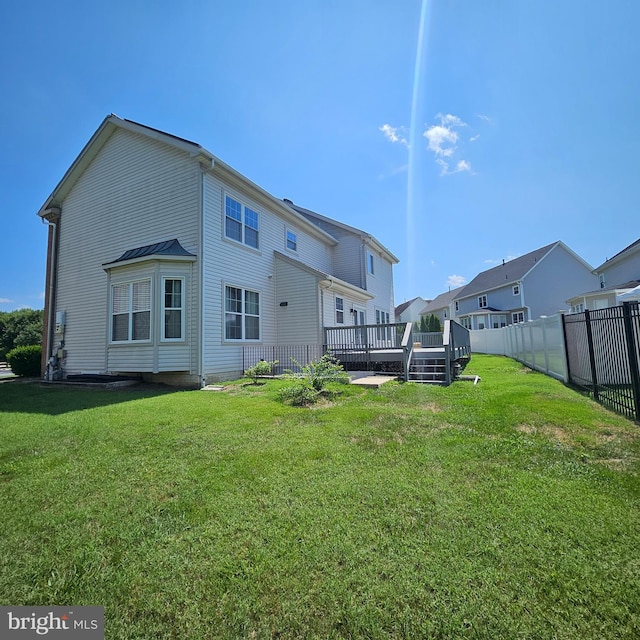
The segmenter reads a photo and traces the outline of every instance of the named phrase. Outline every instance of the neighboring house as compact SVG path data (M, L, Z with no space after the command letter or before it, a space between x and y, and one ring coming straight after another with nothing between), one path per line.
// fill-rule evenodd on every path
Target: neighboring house
M439 295L435 298L427 303L421 310L420 315L424 316L435 315L438 319L443 327L446 319L455 319L455 305L454 301L457 295L461 293L464 287L458 287Z
M415 322L420 320L421 312L422 310L429 301L420 297L416 297L399 305L395 309L395 322Z
M574 296L567 301L573 313L617 306L625 299L621 297L640 285L640 238L592 271L597 278L599 288Z
M249 345L322 344L324 327L389 321L394 312L392 267L398 260L372 236L274 197L195 143L112 115L105 119L37 214L49 225L44 349L48 377L64 377L71 374L139 374L150 380L190 386L236 377L243 373L243 347Z
M457 321L469 329L497 328L554 314L565 309L568 296L575 291L586 290L598 284L597 280L588 264L563 243L558 241L478 274L455 298L454 305Z

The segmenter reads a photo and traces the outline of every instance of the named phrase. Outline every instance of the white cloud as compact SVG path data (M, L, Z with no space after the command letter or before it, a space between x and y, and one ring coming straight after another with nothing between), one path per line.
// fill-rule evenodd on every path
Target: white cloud
M474 142L478 140L480 138L480 134L479 134L472 136L469 140L470 142Z
M449 164L445 161L441 159L436 159L435 161L441 168L440 176L451 175L462 172L466 171L473 175L475 175L472 169L470 162L466 160L460 160L456 163L454 168L452 169L449 168Z
M456 149L456 144L458 140L458 133L447 127L440 125L433 125L426 130L423 135L428 141L428 148L438 156L448 157L452 156Z
M450 114L444 114L438 113L436 116L440 121L443 126L450 127L464 127L468 125L458 117L454 115Z
M7 304L13 302L13 300L6 298L0 298L0 304Z
M385 124L378 128L390 142L395 143L399 143L405 146L408 146L408 141L406 137L406 132L405 127L394 127L389 124Z
M447 286L453 288L457 288L467 283L466 278L462 276L453 274L455 275L450 275L447 279Z
M489 124L493 124L493 120L488 116L480 114L477 114L476 117L488 123Z

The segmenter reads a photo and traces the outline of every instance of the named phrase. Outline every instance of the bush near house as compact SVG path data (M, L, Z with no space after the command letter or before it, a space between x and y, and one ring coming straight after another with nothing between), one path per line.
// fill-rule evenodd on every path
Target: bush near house
M29 377L39 377L41 370L41 359L42 349L40 345L27 345L17 347L7 353L7 361L12 371L15 375Z
M16 347L30 345L40 345L42 340L43 324L43 310L21 309L10 312L0 312L0 361L5 360L9 351Z

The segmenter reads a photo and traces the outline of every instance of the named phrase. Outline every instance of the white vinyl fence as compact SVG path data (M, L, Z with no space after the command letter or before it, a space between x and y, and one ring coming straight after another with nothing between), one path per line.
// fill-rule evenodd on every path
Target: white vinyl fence
M482 353L508 356L532 368L564 382L568 382L568 372L564 342L562 316L558 314L523 323L516 324L497 329L474 330L470 332L472 353Z

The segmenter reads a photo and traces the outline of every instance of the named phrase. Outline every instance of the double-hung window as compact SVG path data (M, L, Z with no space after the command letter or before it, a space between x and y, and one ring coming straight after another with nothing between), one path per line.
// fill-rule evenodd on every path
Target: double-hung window
M512 323L515 324L524 322L524 313L522 312L513 312L512 315Z
M151 291L151 283L150 279L136 281L112 285L111 322L111 342L127 342L150 341Z
M225 236L228 238L246 245L257 249L259 245L259 214L250 208L229 196L225 196Z
M478 304L479 308L485 308L488 306L487 303L487 297L486 295L482 295L478 297Z
M163 278L163 314L162 339L166 341L180 340L184 340L184 278Z
M260 340L260 293L253 291L231 286L225 286L225 340Z
M336 319L336 324L344 324L344 300L340 297L335 297Z
M297 236L293 231L287 230L286 233L286 249L296 252L297 250Z

